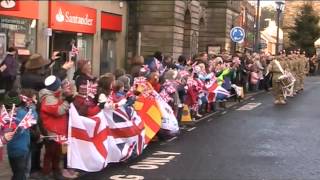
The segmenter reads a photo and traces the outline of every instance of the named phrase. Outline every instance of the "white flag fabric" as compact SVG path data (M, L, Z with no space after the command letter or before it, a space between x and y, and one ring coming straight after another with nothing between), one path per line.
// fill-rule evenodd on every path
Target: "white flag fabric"
M154 94L156 97L156 101L158 104L162 117L162 119L161 128L166 130L170 131L170 133L174 134L179 132L179 127L178 122L174 113L170 105L156 92L154 92Z
M68 167L83 170L89 172L94 172L99 171L105 167L111 162L120 162L140 155L145 147L145 135L144 124L132 107L120 107L116 109L104 109L96 115L90 118L79 115L73 104L72 103L69 111L68 152Z

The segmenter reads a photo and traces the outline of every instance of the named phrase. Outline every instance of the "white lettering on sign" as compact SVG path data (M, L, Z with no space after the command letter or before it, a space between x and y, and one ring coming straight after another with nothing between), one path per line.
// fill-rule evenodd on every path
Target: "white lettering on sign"
M77 24L91 26L93 25L93 19L89 18L88 14L87 14L83 17L81 17L73 15L68 11L66 11L63 15L62 9L61 11L61 7L56 15L56 21L59 22L65 22L75 24Z
M155 152L157 153L153 153L153 155L180 155L181 153L168 152L160 151Z
M130 168L135 169L145 170L158 169L160 165L162 166L168 163L176 157L176 155L180 155L181 153L170 152L158 151L154 153L153 152L153 156L167 156L165 157L149 157L145 159L140 162L138 162L138 164L130 166Z
M111 176L110 179L113 180L143 180L144 178L143 176L135 175L113 175L115 176Z

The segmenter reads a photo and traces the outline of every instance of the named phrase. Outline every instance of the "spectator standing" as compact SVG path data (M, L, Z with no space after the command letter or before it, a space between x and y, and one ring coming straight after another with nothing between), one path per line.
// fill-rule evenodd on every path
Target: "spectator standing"
M96 79L92 74L92 69L90 61L86 60L79 60L77 64L78 69L76 71L74 75L74 78L77 90L79 90L80 85L82 84L86 84L88 82L86 81L95 82L96 80Z
M12 47L10 47L5 58L1 64L0 65L0 79L4 87L3 87L5 90L7 92L13 88L16 78L17 75L18 63L16 59L16 49Z
M55 141L55 137L61 135L66 137L67 131L67 115L69 107L69 103L67 101L63 101L61 97L61 80L55 76L51 75L45 79L44 83L46 87L39 92L41 101L40 115L43 123L43 126L46 132L45 136L46 135L50 136L50 138L47 138L45 142L45 152L42 172L44 176L43 179L50 179L50 173L53 172L54 177L57 179L61 179L61 170L59 165L62 154L61 144Z

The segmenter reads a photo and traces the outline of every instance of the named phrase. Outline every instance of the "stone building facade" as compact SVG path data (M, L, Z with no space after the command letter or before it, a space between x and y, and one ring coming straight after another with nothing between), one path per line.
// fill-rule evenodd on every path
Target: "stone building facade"
M129 1L129 21L128 58L138 54L145 56L151 55L157 50L162 51L164 54L173 56L176 59L180 54L190 57L199 52L206 51L208 46L216 46L222 49L232 50L233 44L229 36L230 31L233 26L241 25L241 20L245 12L253 18L255 12L246 0L237 1L233 0L174 0L170 1L154 0L150 1L141 0ZM249 9L244 12L243 9Z
M301 1L287 1L289 0L285 1L285 5L283 21L283 28L282 26L284 37L284 48L289 48L290 46L289 32L291 31L294 26L295 20L302 6L306 3L310 3L316 12L320 15L320 1L311 1L307 0Z

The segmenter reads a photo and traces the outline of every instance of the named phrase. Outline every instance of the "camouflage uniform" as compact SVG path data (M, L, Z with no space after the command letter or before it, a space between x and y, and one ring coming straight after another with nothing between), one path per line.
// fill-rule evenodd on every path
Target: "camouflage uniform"
M282 74L283 75L280 69L276 63L275 64L275 60L273 60L270 64L268 68L269 68L269 72L273 74L272 77L272 85L273 95L275 99L274 103L277 104L284 104L286 103L285 100L283 93L281 84L280 83L279 78ZM287 69L287 63L280 58L279 61L278 61L284 71L285 70Z
M297 76L298 78L298 83L297 90L299 91L303 89L304 85L305 69L306 64L304 59L305 58L300 55L297 56L298 72Z
M288 68L291 73L295 79L296 80L297 80L297 72L298 70L295 58L293 54L289 55L288 56ZM295 82L294 86L294 90L293 95L296 95L295 90L296 86L296 82Z

